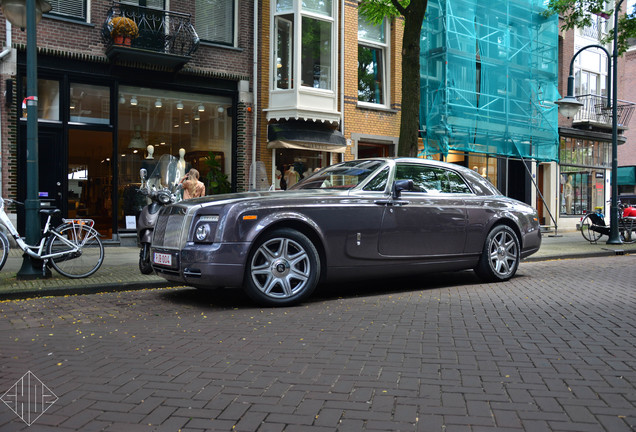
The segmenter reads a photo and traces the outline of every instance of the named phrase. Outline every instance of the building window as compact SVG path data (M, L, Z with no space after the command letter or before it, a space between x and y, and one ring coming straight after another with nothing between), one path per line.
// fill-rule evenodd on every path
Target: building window
M52 8L49 14L55 16L77 20L86 21L87 17L86 9L87 11L86 0L48 0L52 7Z
M275 22L276 32L275 59L275 69L274 74L275 82L274 89L292 89L292 83L293 57L292 41L293 33L292 22L281 17L276 17Z
M201 40L221 44L230 45L234 45L235 21L236 0L196 0L195 9L195 28Z
M294 72L295 56L299 56L299 73L301 86L329 90L333 90L334 61L333 42L333 6L330 0L304 0L300 6L300 27L297 20L298 12L293 12L294 0L276 0L276 15L274 19L274 60L273 65L274 89L294 89ZM300 33L300 52L295 51L294 43L295 37L295 31Z
M331 76L332 64L331 65L332 53L331 22L321 20L303 16L302 21L301 71L301 86L332 90Z
M165 8L165 1L163 0L122 0L121 3L125 3L140 6L156 9L164 10Z
M607 142L595 141L566 137L561 139L560 150L560 211L561 215L583 215L594 211L598 207L605 210L605 170L611 167L611 143Z
M382 105L386 105L386 75L387 39L387 29L388 25L386 20L381 24L376 26L366 20L363 16L359 15L358 20L358 101L363 102Z

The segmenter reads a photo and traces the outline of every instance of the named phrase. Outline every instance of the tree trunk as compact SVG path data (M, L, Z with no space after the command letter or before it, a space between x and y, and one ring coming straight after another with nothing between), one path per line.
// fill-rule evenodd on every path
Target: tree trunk
M397 155L415 157L418 152L418 141L420 121L419 117L420 107L420 42L422 25L427 5L427 0L412 0L404 16L405 20L402 53L402 91L400 132Z

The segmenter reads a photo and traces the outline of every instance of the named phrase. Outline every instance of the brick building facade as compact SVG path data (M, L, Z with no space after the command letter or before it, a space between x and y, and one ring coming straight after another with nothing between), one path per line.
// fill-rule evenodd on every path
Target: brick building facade
M51 12L44 15L37 28L38 63L39 187L40 198L45 204L58 206L67 217L84 216L94 218L101 233L115 241L134 236L134 217L140 209L132 190L138 185L140 167L152 168L162 155L184 156L185 167L198 169L204 181L210 168L206 162L211 152L234 190L246 190L252 142L252 117L248 110L253 101L250 87L253 61L254 2L249 0L229 0L214 7L193 1L147 0L124 1L88 0L84 2L57 3ZM4 18L0 23L0 33L5 41L0 67L5 98L1 108L0 166L2 195L24 200L26 124L21 102L26 95L26 32L11 26ZM134 21L139 34L129 46L116 44L111 17L127 17Z

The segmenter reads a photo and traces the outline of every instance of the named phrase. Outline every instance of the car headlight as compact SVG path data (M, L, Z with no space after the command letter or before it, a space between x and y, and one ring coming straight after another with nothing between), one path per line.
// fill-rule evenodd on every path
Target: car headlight
M198 241L205 241L209 235L210 231L209 225L205 224L202 224L197 227L195 232L195 236Z

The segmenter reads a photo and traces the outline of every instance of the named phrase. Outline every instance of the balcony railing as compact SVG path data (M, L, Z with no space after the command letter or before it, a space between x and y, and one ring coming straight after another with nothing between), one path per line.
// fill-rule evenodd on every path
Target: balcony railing
M577 99L584 104L574 118L574 123L587 123L600 127L611 128L612 122L612 109L607 107L607 98L602 96L589 94L576 96ZM617 123L619 128L627 128L636 104L632 102L618 100L617 105Z
M197 50L200 40L192 23L190 14L160 10L146 7L113 2L104 22L102 30L102 39L107 46L106 53L111 60L118 59L159 64L175 68L182 66L190 60L193 53ZM136 25L138 29L138 37L131 40L130 45L118 45L114 43L112 17L123 17L131 19Z

